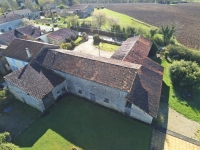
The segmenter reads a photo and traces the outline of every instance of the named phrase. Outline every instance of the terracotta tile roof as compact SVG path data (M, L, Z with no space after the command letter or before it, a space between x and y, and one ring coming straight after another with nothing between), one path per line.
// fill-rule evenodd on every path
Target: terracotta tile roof
M141 64L142 66L139 70L132 88L131 92L127 95L127 99L135 105L149 114L154 117L156 117L159 106L160 97L161 93L162 86L163 68L162 66L147 57L151 48L152 44L152 42L148 40L141 36L137 37L135 37L127 39L122 45L117 52L113 54L111 58L137 64Z
M138 69L142 66L140 65L134 64L117 60L104 58L85 54L78 52L63 50L45 50L39 54L36 60L39 63L46 67L73 75L78 77L81 78L92 81L125 91L130 92Z
M32 11L28 9L22 9L18 10L15 10L10 12L9 14L19 14L19 15L28 13L32 13Z
M70 11L78 10L82 10L88 7L88 6L92 6L91 5L79 4L75 4L70 7L69 8Z
M62 83L65 79L62 77L54 73L50 70L48 70L43 67L42 67L36 63L32 63L31 65L26 65L25 67L11 73L5 76L5 79L26 92L28 94L39 100L40 100L46 95L50 92L58 85Z
M16 36L15 38L14 31L15 30L11 30L11 31L3 33L4 34L0 34L0 40L1 40L7 43L8 44L12 42L13 40L17 38Z
M51 44L41 43L42 42L33 41L18 39L14 39L7 48L2 54L3 56L7 56L8 57L13 58L24 61L29 62L43 49L46 48L58 48L60 47ZM28 57L25 49L28 48L31 56L29 59Z
M12 21L20 19L22 19L22 16L21 15L13 14L9 14L5 16L0 16L0 24L1 24Z
M35 27L31 25L26 26L22 27L16 29L17 31L23 34L25 34L31 37L36 38L40 36L41 36L41 30L40 29Z
M17 38L21 38L22 37L18 35L20 34L21 35L25 35L25 34L29 36L29 37L36 38L40 36L41 36L41 31L40 29L30 25L22 27L21 27L11 31L3 33L4 34L0 34L0 39L8 44L12 42L13 40ZM34 28L34 33L33 31Z
M66 38L70 38L72 36L76 36L75 31L72 30L67 28L63 28L56 31L52 32L46 36L49 37L50 37L59 41L65 39Z
M139 70L132 88L131 92L127 95L127 99L132 103L153 117L157 118L157 113L158 111L160 98L162 86L162 75L147 68L142 66Z
M121 46L111 57L111 58L121 60L128 59L129 55L130 56L136 55L141 58L147 57L150 51L152 44L153 43L149 40L141 36L136 36L134 37L128 38Z

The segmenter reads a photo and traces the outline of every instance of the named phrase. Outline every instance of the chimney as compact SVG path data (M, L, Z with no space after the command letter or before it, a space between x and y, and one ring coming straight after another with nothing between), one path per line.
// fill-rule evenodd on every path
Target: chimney
M28 56L29 59L31 57L30 52L28 48L25 48L26 52Z
M32 36L35 32L35 28L33 26L31 34Z

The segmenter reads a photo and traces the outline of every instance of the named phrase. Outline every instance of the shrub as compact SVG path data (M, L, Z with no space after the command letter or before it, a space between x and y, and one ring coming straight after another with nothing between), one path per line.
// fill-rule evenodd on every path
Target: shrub
M86 32L84 32L82 33L83 39L84 41L88 41L88 34L87 36Z
M172 45L175 45L175 40L174 39L170 39L169 43Z
M65 38L66 43L67 42L71 42L71 38Z
M156 45L163 46L164 45L162 37L160 37L157 33L155 36L154 34L153 41L154 41Z
M182 61L174 61L170 67L169 69L170 73L171 81L172 79L173 84L178 86L181 87L187 87L188 89L193 88L199 85L200 83L200 69L197 63L196 62L188 61L180 60Z
M168 53L169 57L175 59L180 60L182 59L188 61L194 61L198 63L199 65L200 63L200 52L195 50L192 50L188 48L180 46L172 45L168 45L170 46L167 46L166 50Z
M63 43L59 46L61 46L61 48L65 49L72 50L72 46L71 43Z
M95 44L99 44L101 41L101 40L98 34L96 34L93 36L94 42Z
M76 40L77 38L77 36L73 35L71 36L71 40Z
M74 41L71 41L71 49L73 49L76 45Z

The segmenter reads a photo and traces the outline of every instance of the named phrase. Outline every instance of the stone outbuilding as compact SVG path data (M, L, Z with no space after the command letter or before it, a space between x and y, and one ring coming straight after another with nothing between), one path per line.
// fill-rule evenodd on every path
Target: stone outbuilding
M54 103L57 98L66 92L64 89L65 89L66 82L64 78L45 68L41 66L36 63L32 63L31 65L27 65L23 68L11 73L4 77L6 82L7 82L9 91L19 100L41 111L42 112L46 109L53 103Z

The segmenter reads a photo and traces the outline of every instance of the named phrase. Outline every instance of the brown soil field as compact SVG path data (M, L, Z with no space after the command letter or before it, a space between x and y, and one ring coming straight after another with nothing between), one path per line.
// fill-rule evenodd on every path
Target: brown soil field
M128 3L124 4L100 4L111 10L128 15L132 17L152 25L159 27L166 24L172 23L176 23L177 25L177 31L176 36L179 42L184 45L192 48L199 49L200 49L200 3L194 3L180 4L172 6L160 4L138 3Z

